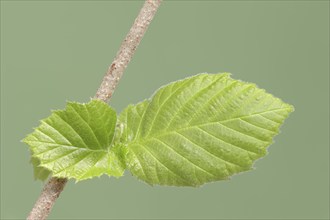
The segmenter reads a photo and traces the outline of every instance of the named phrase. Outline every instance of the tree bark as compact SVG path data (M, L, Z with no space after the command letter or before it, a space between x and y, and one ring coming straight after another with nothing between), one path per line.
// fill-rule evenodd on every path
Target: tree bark
M120 48L114 60L110 66L102 81L100 86L94 98L107 102L111 97L116 87L126 68L138 46L161 3L161 0L147 0L141 10L139 14L135 20L129 32L122 43Z

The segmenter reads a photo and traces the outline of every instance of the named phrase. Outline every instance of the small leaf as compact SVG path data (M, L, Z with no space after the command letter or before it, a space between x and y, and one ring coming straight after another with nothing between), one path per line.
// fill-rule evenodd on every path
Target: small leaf
M32 157L37 158L40 162L40 166L51 171L54 177L75 178L77 181L90 178L104 174L111 176L122 176L125 168L123 161L126 149L119 145L115 147L111 148L110 147L113 140L116 121L116 114L114 110L105 103L97 100L93 100L86 104L68 102L65 110L54 111L49 117L41 121L41 125L31 134L26 137L23 141L29 145L32 152Z
M40 163L39 159L35 157L31 157L30 161L33 166L34 174L34 176L35 180L39 180L44 181L48 178L51 173L48 169L41 167L40 168Z
M226 74L202 74L166 85L158 90L151 99L140 103L134 106L130 105L120 114L119 125L125 127L122 132L121 138L128 148L126 162L133 175L151 184L183 186L197 186L208 182L227 179L234 174L252 169L253 162L267 153L266 149L272 142L273 137L279 133L279 128L289 113L293 111L293 106L286 104L252 84L232 79Z

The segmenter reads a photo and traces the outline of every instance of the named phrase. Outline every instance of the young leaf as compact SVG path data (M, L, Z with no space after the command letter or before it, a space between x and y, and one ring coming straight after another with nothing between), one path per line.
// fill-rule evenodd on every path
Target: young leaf
M118 145L112 148L110 146L113 140L116 121L116 114L114 110L105 103L97 100L93 100L86 104L73 103L69 102L65 110L54 111L49 117L41 121L41 125L31 134L26 137L23 141L29 145L32 152L32 157L40 161L40 166L47 169L52 172L52 175L56 177L75 178L77 181L105 174L112 176L122 176L126 165L122 162L126 149Z
M213 181L227 179L234 174L252 169L253 162L267 153L266 149L272 142L273 137L278 134L280 125L293 109L291 105L285 103L252 84L231 79L228 73L223 74L202 74L172 83L159 89L152 98L134 106L130 105L120 114L119 125L125 127L120 140L126 143L128 150L126 162L130 171L134 175L150 184L185 186L196 186Z
M44 181L48 178L51 173L48 169L41 167L40 168L40 163L39 159L35 157L31 157L30 161L33 166L34 174L34 176L35 180L39 180Z

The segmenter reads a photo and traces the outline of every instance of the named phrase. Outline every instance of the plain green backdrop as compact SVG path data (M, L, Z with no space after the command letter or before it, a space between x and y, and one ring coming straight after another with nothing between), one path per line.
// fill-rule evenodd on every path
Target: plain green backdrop
M161 85L202 72L231 72L234 78L255 83L269 92L295 106L295 111L285 123L266 157L255 164L256 170L235 176L231 180L207 184L199 188L152 187L139 181L128 172L120 179L103 177L77 183L70 181L58 200L50 216L51 219L111 219L128 218L157 219L161 218L270 219L329 219L329 1L165 1L156 16L123 77L110 103L119 112L130 103L136 103L150 96ZM142 1L1 1L1 219L22 219L27 216L44 184L34 180L27 146L19 141L39 124L39 120L48 116L51 110L64 108L66 100L86 102L94 95L106 70L143 3Z

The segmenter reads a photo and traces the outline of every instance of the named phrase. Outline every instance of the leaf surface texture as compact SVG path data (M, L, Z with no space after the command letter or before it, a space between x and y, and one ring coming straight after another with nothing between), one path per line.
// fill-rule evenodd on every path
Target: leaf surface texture
M47 169L52 172L52 176L66 178L75 178L77 181L90 178L104 174L112 176L122 176L125 168L124 159L125 153L125 149L119 145L111 147L114 136L115 127L117 119L115 111L105 103L97 100L93 100L86 104L68 102L65 110L59 110L55 111L47 118L41 121L41 125L36 128L34 132L26 137L23 141L29 145L32 152L32 157L38 159L40 163L39 166Z
M267 147L273 142L273 137L279 133L279 127L293 110L293 107L252 84L232 79L228 73L222 74L202 74L166 85L158 90L151 98L136 105L130 105L121 113L118 124L121 129L117 142L123 142L127 146L128 152L126 159L126 164L133 175L150 184L181 186L198 186L208 182L227 179L234 174L251 169L255 161L267 154Z

